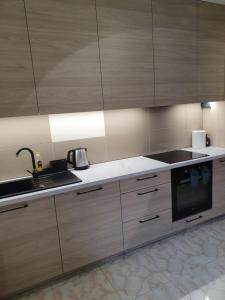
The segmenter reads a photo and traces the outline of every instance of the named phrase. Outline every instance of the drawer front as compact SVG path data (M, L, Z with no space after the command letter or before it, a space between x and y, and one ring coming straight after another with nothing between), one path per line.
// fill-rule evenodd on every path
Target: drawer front
M220 158L222 159L214 160L213 162L213 166L214 170L219 168L223 168L225 171L225 158Z
M217 161L214 162L213 167L214 165L213 174L213 214L214 216L221 215L225 213L225 162L221 162L217 160Z
M147 188L143 189L133 192L122 194L121 198L122 208L122 217L124 222L134 219L140 218L144 216L153 214L162 210L171 209L172 202L171 197L171 183L161 185Z
M133 191L144 188L151 187L157 185L159 185L165 183L169 183L171 180L170 171L166 172L164 172L148 174L149 175L141 176L121 181L120 183L121 193L125 193Z
M204 222L205 221L209 220L212 216L213 211L211 208L210 210L194 215L178 221L174 222L173 223L173 231L176 231L188 228L193 226Z
M170 233L172 230L172 210L167 210L156 214L155 214L138 219L127 222L123 224L124 238L124 245L125 249L129 249L159 238L165 235Z

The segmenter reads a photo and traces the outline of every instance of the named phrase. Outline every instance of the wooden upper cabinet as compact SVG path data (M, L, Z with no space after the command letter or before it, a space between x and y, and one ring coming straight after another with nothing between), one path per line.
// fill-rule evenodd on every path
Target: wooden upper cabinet
M80 111L101 110L103 106L101 83L99 53L97 30L95 0L68 0L64 1L50 0L25 0L28 19L28 26L30 35L38 100L40 113L60 113Z
M115 0L111 1L107 0L97 0L97 14L99 31L100 45L100 53L104 102L104 108L107 109L137 107L148 107L154 105L154 83L153 60L152 23L151 0Z
M14 293L19 290L24 289L49 279L62 273L62 267L57 227L54 201L53 197L37 200L27 203L23 203L0 208L0 299L7 295Z
M198 65L198 85L199 99L201 101L224 101L225 99L224 94L225 78L224 74L225 70L225 63L224 65L225 57L225 6L216 4L199 1L198 6L198 56L199 60Z
M38 112L34 84L31 56L29 45L28 34L26 24L26 20L23 0L1 0L0 3L0 117L37 114Z
M183 103L196 102L198 101L197 72L197 2L194 0L153 0L153 17L154 29L153 33L154 39L155 71L155 89L156 105L170 105Z

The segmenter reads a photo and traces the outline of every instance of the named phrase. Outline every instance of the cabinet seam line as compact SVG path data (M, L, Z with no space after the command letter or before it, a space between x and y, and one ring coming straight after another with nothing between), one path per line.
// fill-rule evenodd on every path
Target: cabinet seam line
M28 40L30 52L31 61L33 77L35 93L37 109L38 109L38 114L40 114L40 110L38 101L37 90L36 77L35 79L34 64L32 50L30 35L28 23L27 11L26 6L25 0L23 0L23 1L25 16L27 31Z
M155 69L156 71L155 64L155 51L154 34L154 21L153 4L153 0L150 0L151 13L152 21L152 41L153 57L153 67L154 83L154 100L153 98L154 102L153 101L155 107L156 105L156 78Z
M102 97L103 105L102 107L104 111L105 109L105 102L103 88L103 78L102 69L101 54L100 43L99 26L98 14L97 7L97 0L93 1L95 2L95 6L96 20L97 37L98 41L99 58L100 75L101 83L101 91Z
M61 260L62 272L63 274L64 272L64 266L63 262L62 249L60 236L59 231L59 224L58 219L56 206L55 197L54 198L54 205L55 211L56 221L58 234L59 246Z

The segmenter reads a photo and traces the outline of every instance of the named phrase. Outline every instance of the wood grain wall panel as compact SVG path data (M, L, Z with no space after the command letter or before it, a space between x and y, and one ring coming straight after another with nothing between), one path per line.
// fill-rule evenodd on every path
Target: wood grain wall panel
M38 113L34 84L31 56L30 52L24 5L23 0L1 0L0 3L0 76L0 117L16 116L23 115L32 115Z
M105 109L125 108L134 107L148 107L154 105L154 83L153 60L152 27L151 0L117 0L113 1L103 0L97 0L97 10L99 31L100 43L100 53L102 73L104 104Z
M103 109L100 69L97 29L95 4L95 0L68 0L64 1L48 0L25 0L28 18L28 26L30 34L34 64L35 80L36 78L38 100L41 113L57 113L81 111L99 110Z
M23 207L24 203L18 204L13 206L0 208L0 263L0 298L13 293L21 289L27 288L58 275L62 273L62 269L57 227L54 202L54 198L50 197L31 202L27 207ZM7 209L14 209L16 210L7 211Z
M193 0L153 0L153 22L154 26L153 35L154 39L155 69L155 88L156 106L169 105L193 102L197 102L197 28L197 2Z
M199 99L202 101L224 101L225 99L224 95L225 79L225 10L225 6L216 4L199 1L198 4L198 70L198 87Z

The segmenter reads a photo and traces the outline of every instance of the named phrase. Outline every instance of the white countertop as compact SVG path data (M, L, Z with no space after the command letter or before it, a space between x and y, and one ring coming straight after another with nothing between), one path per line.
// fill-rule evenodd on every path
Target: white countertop
M193 164L225 157L225 148L213 147L209 147L199 150L188 148L182 149L184 150L196 152L204 154L208 154L209 156L201 158L177 163L169 164L146 158L141 156L125 159L113 161L92 165L89 169L81 171L71 171L75 174L82 180L82 182L74 184L46 190L29 193L17 196L0 199L0 207L4 206L32 200L40 198L67 192L84 188L98 185L109 182L147 174L152 173L169 170L187 165Z

